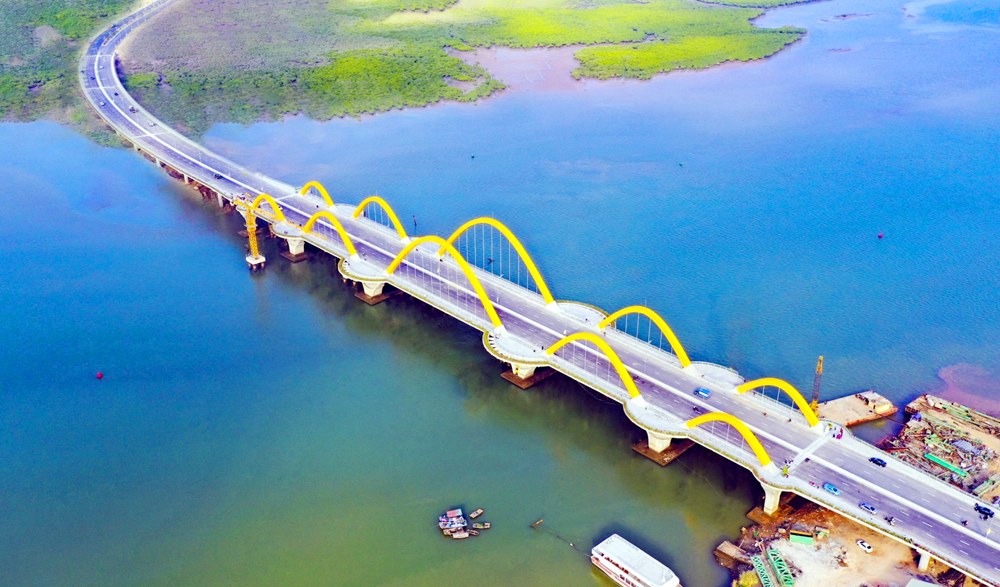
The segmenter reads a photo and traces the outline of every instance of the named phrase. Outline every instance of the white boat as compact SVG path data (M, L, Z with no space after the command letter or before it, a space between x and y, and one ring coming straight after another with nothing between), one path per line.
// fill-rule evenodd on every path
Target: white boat
M625 587L680 587L679 579L672 570L617 534L613 534L592 549L591 557L592 563L617 583Z

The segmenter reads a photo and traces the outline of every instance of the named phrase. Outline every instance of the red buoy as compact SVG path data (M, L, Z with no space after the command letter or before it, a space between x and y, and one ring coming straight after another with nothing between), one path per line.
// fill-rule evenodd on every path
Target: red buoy
M883 233L880 232L878 235L878 238L881 239L883 238Z
M102 372L98 372L96 375L97 380L98 379L102 379L103 378L103 374Z

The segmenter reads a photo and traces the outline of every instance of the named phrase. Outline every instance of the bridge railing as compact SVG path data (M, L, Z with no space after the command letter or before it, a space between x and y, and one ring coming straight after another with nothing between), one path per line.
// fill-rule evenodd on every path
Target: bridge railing
M783 403L776 399L754 390L739 394L739 397L750 399L752 403L770 411L780 414L791 421L796 422L804 426L809 427L809 425L803 414L796 408Z

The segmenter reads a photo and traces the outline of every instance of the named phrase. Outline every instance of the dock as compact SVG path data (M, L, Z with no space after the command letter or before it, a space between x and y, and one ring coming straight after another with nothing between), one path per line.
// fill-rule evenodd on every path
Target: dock
M828 419L848 427L885 418L898 413L898 408L887 399L873 390L859 393L818 404L818 416L823 419Z

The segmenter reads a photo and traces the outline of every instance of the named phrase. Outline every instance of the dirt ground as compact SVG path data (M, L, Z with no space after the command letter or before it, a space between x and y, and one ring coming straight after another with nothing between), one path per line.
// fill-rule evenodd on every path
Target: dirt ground
M769 548L776 548L795 573L795 585L831 587L902 587L911 579L923 575L916 570L913 551L906 545L811 503L807 503L789 514L762 526L755 526L744 533L738 545L747 551L753 551L759 540ZM790 542L782 529L792 528L812 532L817 526L827 528L830 536L818 539L811 545ZM870 555L855 543L861 538L872 546L873 551Z
M912 560L912 552L909 547L841 518L835 531L832 527L830 537L819 540L813 545L791 543L786 538L773 542L771 548L777 548L790 566L798 569L802 572L796 579L796 585L834 587L887 586L903 586L918 574ZM856 544L856 539L865 539L874 549L869 555ZM835 557L844 553L844 566Z

